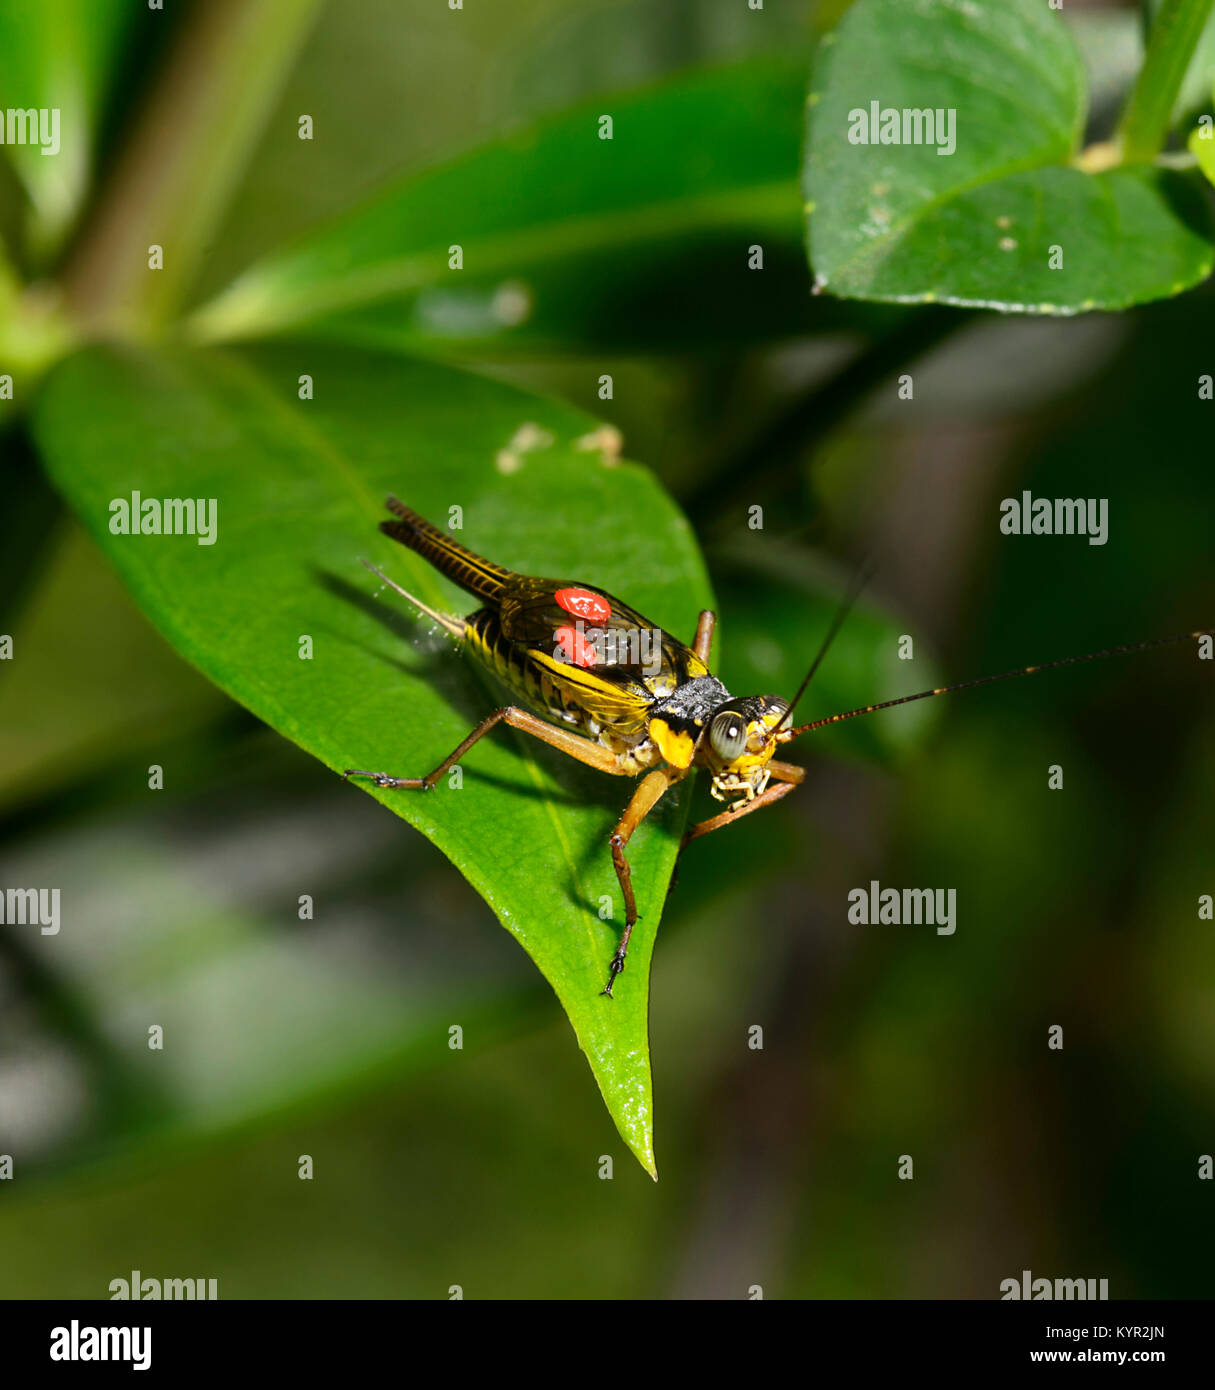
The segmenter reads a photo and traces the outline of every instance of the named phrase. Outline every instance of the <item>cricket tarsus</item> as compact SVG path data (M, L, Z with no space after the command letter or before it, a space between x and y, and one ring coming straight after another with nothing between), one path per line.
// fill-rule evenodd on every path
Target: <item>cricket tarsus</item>
M343 781L355 777L369 778L375 785L385 788L430 790L431 784L424 778L403 778L380 772L356 769L345 769L342 774Z
M631 927L627 927L620 946L610 963L608 983L600 994L609 998L614 998L612 988L616 978L625 968L625 953L627 949L627 936L631 931Z

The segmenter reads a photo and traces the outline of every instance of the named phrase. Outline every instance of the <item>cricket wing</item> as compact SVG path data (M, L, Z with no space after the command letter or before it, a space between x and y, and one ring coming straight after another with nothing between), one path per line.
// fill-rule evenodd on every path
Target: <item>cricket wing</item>
M597 587L579 582L516 576L504 588L499 601L503 634L510 640L596 675L605 682L626 686L641 685L651 698L694 676L705 674L707 669L689 649L619 599Z
M603 675L538 648L531 648L527 657L556 688L566 693L568 699L602 726L611 728L621 735L637 734L644 726L654 698L641 683L621 678L619 669Z

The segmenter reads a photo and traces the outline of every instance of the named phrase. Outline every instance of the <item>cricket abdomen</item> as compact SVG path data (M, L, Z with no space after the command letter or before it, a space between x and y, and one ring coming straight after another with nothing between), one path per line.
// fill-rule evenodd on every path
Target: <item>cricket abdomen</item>
M528 648L503 636L498 613L491 609L482 609L465 618L465 639L472 653L521 700L559 725L574 727L621 756L624 772L641 771L660 760L647 735L644 711L615 719L610 712L592 709L569 690L557 684L540 664L529 659Z

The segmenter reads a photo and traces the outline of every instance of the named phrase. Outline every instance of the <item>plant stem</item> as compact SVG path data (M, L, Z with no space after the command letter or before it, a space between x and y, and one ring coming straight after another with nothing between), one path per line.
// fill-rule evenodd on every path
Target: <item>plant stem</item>
M1215 0L1163 0L1151 32L1144 63L1120 120L1117 135L1124 163L1150 163L1163 149L1177 95Z
M179 307L313 19L319 0L211 0L194 10L139 118L119 164L64 276L68 302L78 321L89 328L138 334L161 327ZM164 269L149 269L149 246L163 246Z

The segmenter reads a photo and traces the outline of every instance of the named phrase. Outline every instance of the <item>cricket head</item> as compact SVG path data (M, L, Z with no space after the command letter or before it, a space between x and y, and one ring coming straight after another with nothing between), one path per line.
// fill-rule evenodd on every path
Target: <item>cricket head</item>
M715 799L748 802L765 790L770 776L768 764L787 730L780 727L790 708L789 701L776 694L747 697L731 697L715 708L699 747L701 763L709 770L712 779L711 792Z

